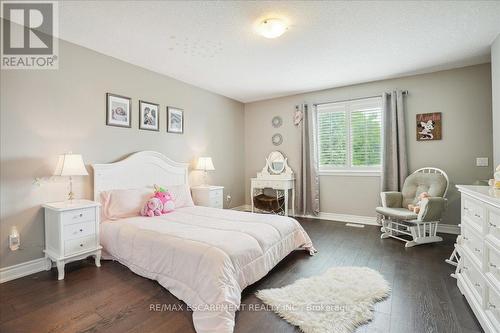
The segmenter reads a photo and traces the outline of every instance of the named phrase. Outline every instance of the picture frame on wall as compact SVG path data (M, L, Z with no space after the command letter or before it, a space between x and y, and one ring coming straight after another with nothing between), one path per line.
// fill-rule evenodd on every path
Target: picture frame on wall
M159 120L160 114L159 104L139 100L139 129L146 130L155 131L159 131Z
M439 113L434 113L416 114L416 129L417 141L425 141L442 140L442 115L439 111Z
M167 132L172 133L182 134L184 131L184 110L176 107L168 106L167 107Z
M106 93L106 125L111 126L131 128L131 98L111 93Z

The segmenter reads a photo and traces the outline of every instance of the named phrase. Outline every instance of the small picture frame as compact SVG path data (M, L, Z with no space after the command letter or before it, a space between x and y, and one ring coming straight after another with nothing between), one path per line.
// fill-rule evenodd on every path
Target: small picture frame
M124 127L131 128L131 98L110 93L106 93L106 125L111 126Z
M183 109L182 109L175 107L167 106L167 132L171 133L175 133L182 134L184 131L184 119L183 115L184 113Z
M139 129L146 130L155 131L159 131L159 104L152 103L140 100L139 101Z
M416 129L417 141L425 141L442 140L442 115L439 111L438 113L434 113L416 114Z

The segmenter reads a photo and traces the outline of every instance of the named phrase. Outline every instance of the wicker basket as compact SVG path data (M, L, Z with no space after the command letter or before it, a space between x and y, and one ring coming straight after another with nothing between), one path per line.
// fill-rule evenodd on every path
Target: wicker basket
M254 207L261 210L273 213L280 213L283 211L284 201L284 196L277 197L265 195L266 194L259 194L253 198L254 202Z

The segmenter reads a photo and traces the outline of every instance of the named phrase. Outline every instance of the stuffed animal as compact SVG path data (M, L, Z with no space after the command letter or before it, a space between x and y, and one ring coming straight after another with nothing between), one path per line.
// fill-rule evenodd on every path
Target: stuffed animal
M409 204L408 207L409 210L415 212L413 213L418 214L420 210L420 206L421 206L423 200L430 197L430 194L427 192L423 192L419 194L418 198L418 202L415 204Z
M497 165L496 172L494 174L494 180L493 187L496 189L500 189L500 164L498 167Z
M163 206L162 202L158 198L154 197L148 200L143 207L141 211L141 215L150 217L154 216L158 216L162 214Z
M168 213L174 210L175 206L173 199L170 193L164 189L156 185L154 185L155 190L154 195L154 197L159 199L162 203L162 208L161 213L163 214Z

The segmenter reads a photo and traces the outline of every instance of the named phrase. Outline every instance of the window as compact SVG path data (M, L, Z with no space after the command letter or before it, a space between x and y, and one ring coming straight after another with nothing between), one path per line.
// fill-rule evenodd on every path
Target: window
M381 98L368 98L360 100L323 104L317 106L317 126L319 162L319 171L325 173L332 172L379 172L381 167L382 147L382 117Z

